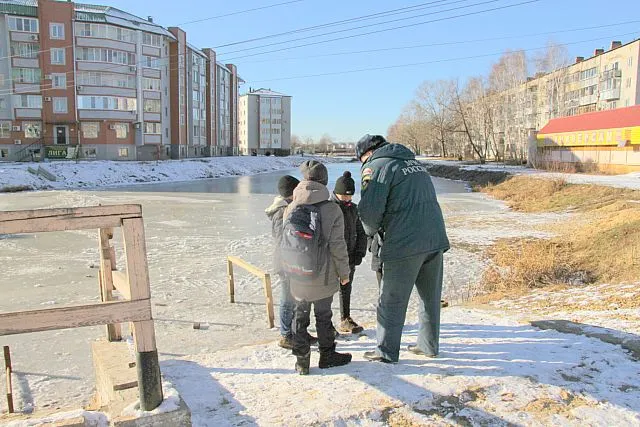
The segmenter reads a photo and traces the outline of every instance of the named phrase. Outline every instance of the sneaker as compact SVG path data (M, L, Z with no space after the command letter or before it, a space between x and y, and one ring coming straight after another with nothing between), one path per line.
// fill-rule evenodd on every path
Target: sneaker
M386 363L390 363L388 364L395 363L390 360L387 359L380 355L375 351L368 351L364 353L364 358L370 361L374 361Z
M292 337L286 336L281 336L280 340L278 342L278 346L285 349L292 350L294 345Z
M310 352L303 356L297 356L297 360L295 365L295 369L298 374L301 375L308 375L309 373L310 361Z
M416 355L432 358L434 358L438 356L433 354L428 354L423 351L416 345L408 345L407 350L412 353Z
M353 356L349 353L339 353L334 350L328 352L323 352L320 354L319 365L319 369L324 369L346 365L351 362Z
M350 333L354 334L359 333L363 331L363 327L359 325L355 322L353 320L351 317L347 317L340 322L339 329L340 331L346 333Z

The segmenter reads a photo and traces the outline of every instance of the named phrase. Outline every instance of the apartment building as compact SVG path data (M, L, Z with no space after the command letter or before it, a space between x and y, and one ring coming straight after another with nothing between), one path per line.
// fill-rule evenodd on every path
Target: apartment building
M144 19L111 7L47 0L0 0L0 150L0 160L30 160L64 158L128 160L148 160L234 154L233 147L237 148L237 139L233 139L233 125L229 125L229 136L223 141L208 131L212 118L237 116L237 111L220 112L218 108L237 108L237 103L231 101L221 104L215 100L216 91L210 90L210 83L218 80L220 74L225 74L225 81L237 86L226 95L233 96L240 81L234 66L208 67L208 54L187 43L186 33L179 28L165 28L153 22L151 17ZM215 148L222 145L233 148L223 152Z
M250 87L250 91L239 98L238 118L239 128L239 146L241 154L264 154L268 152L275 155L289 155L291 147L290 143L291 131L291 97L268 89L258 89L253 91Z
M619 41L612 41L608 49L597 48L591 57L577 57L572 64L549 73L534 76L516 88L494 95L498 100L495 114L496 132L503 143L504 157L526 158L529 138L548 124L550 120L594 112L640 105L640 39L624 44Z

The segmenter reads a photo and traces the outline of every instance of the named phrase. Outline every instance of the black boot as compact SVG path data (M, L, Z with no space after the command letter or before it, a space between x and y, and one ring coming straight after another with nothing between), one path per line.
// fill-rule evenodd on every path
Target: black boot
M310 361L310 353L309 351L306 355L302 356L297 356L296 355L297 359L295 366L295 370L301 375L308 375L309 373Z
M345 365L351 362L353 356L349 353L339 353L335 351L335 343L330 349L326 350L321 350L319 362L319 368L324 369L341 366Z

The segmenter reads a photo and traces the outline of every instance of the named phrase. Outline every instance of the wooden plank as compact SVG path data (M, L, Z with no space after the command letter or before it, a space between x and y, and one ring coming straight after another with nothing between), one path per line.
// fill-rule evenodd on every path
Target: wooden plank
M138 321L132 322L131 327L137 352L148 352L156 350L156 345L154 323L152 320L146 320L142 321Z
M132 299L131 298L129 283L128 278L126 273L118 271L112 271L113 284L116 290L117 290L128 300Z
M269 328L274 328L274 313L272 292L271 279L269 274L265 274L263 279L265 296L266 300L267 317Z
M142 215L142 209L140 204L124 204L122 205L110 205L89 207L44 209L11 211L0 212L0 222L9 221L41 218L64 217L73 217L77 218L84 217L111 216L116 216L121 215L124 217L129 217L133 214L139 217Z
M259 268L252 265L238 257L234 256L229 256L228 259L230 261L234 264L242 268L260 278L263 278L267 273Z
M113 236L113 229L100 229L98 238L100 257L100 266L99 277L101 297L102 302L113 301L113 293L114 287L112 273L112 266L109 249L110 247L110 240ZM119 341L122 339L121 324L110 324L106 325L107 337L108 341Z
M233 264L232 262L229 258L227 261L228 284L230 303L235 303L234 286L234 281Z
M8 413L14 413L14 405L12 393L12 367L9 346L3 346L6 380L6 396L8 408Z
M150 299L150 290L145 238L143 221L141 217L137 219L126 219L122 221L122 229L124 242L128 279L130 290L131 300Z
M19 312L0 313L0 336L60 329L110 324L132 321L139 321L148 320L152 318L150 299L134 301L118 301L95 304L72 306L48 309Z
M8 234L31 233L60 231L120 227L123 218L138 218L138 214L128 214L124 215L73 218L75 217L58 217L29 219L6 221L0 221L0 234Z
M115 250L114 246L110 246L109 251L111 263L111 269L113 270L117 270L117 267Z

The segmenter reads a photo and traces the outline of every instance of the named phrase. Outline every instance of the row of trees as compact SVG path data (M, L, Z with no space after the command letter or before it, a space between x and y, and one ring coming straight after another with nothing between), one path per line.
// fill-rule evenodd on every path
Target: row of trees
M309 153L321 153L323 154L331 152L331 145L336 142L334 138L328 134L324 134L317 140L309 136L301 137L295 134L291 136L291 153L298 153L302 152Z
M566 92L568 56L566 47L550 44L543 53L530 59L526 55L524 51L508 51L494 64L487 76L470 77L462 84L457 80L426 81L419 86L413 99L404 109L396 121L388 128L388 138L392 141L402 143L412 148L416 153L459 158L474 158L484 162L488 159L522 161L526 159L528 138L532 130L538 129L541 123L551 118L566 115ZM530 70L534 71L536 78L529 78Z

